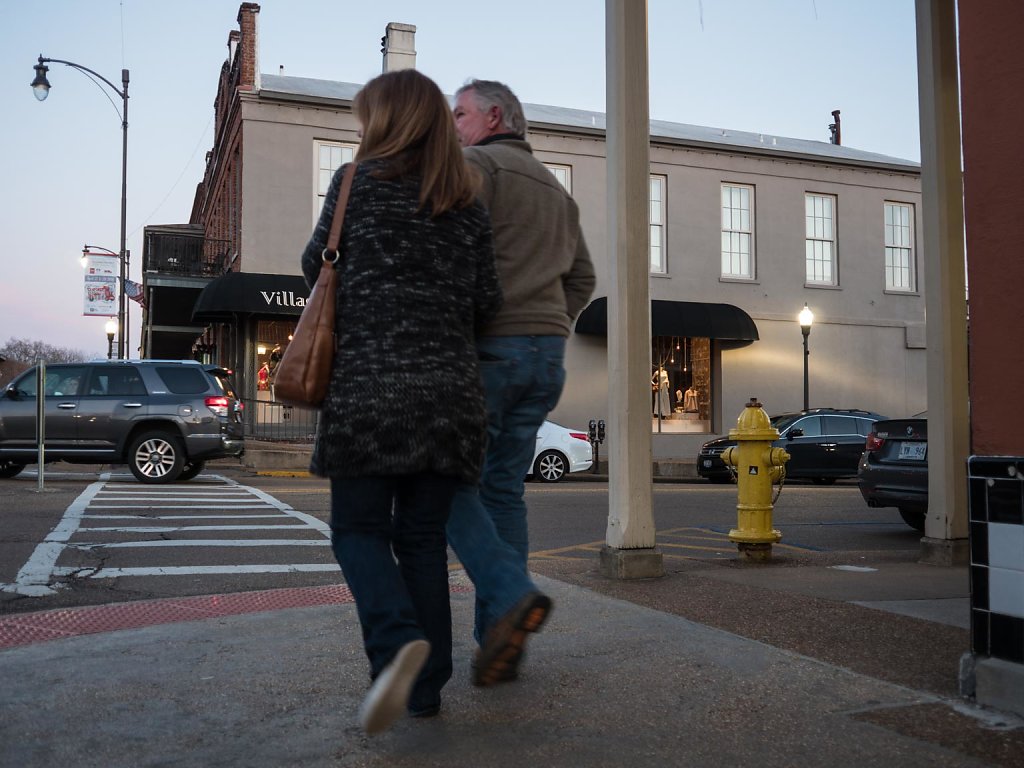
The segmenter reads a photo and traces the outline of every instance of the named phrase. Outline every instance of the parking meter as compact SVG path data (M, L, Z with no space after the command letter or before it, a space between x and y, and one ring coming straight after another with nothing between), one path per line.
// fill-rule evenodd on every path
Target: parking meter
M588 427L588 438L591 443L596 442L597 438L597 423L595 419L590 419Z
M606 430L605 420L599 420L597 424L597 438L598 442L603 443L605 438Z

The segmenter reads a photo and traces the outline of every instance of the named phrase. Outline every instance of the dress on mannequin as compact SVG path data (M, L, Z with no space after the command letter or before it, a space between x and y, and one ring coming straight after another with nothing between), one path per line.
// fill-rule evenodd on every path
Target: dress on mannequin
M664 369L660 369L655 375L651 383L657 388L654 415L656 417L660 416L664 418L670 415L672 411L670 396L670 385L668 372Z
M699 410L697 389L690 387L685 391L684 411L689 412L696 412Z

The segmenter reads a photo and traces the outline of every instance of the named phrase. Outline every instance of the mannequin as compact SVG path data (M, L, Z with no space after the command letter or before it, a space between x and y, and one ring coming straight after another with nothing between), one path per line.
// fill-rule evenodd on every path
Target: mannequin
M652 386L656 392L656 398L654 412L655 417L661 416L663 418L669 416L671 412L670 391L670 385L668 372L663 368L659 368L659 370L654 376L652 380Z
M689 412L696 412L699 410L698 401L698 391L692 386L685 391L684 411Z
M269 373L271 377L275 374L278 365L283 355L280 343L275 343L275 344L269 355Z

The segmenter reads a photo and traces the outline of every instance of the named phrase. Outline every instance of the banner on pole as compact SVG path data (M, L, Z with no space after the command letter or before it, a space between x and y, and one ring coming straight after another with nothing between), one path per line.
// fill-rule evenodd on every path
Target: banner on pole
M84 288L84 305L83 316L114 316L118 314L117 308L118 290L119 258L115 256L86 252L83 257L85 261Z

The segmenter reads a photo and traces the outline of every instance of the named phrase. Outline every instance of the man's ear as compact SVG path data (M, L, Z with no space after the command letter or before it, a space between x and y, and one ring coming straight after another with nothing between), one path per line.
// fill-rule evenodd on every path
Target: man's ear
M503 119L501 109L496 105L492 105L488 113L487 118L488 126L493 129L499 127L502 123Z

